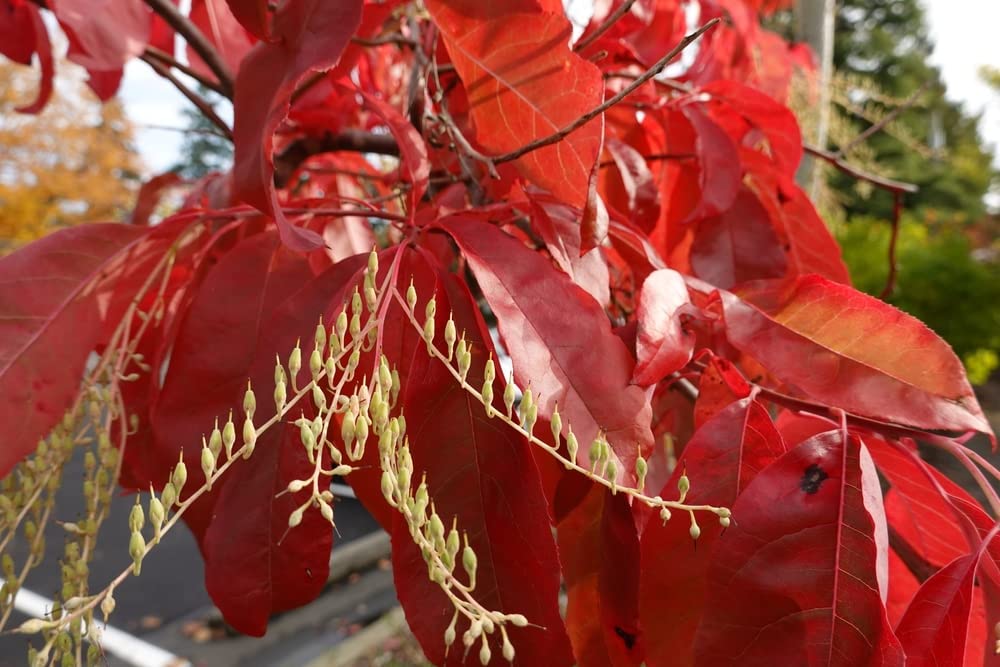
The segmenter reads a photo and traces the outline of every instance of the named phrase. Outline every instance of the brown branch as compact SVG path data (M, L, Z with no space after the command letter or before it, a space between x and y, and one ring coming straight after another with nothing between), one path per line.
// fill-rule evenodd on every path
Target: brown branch
M226 139L233 141L232 131L228 126L216 113L209 103L190 89L182 82L164 65L152 58L144 55L140 57L152 67L157 74L171 82L191 103L195 105L202 114L219 129Z
M720 22L721 18L714 18L687 36L656 63L617 94L592 110L581 116L565 127L552 134L529 143L513 151L492 158L493 163L501 163L511 161L540 148L560 142L568 135L618 103L648 81L652 79L665 69L670 63L675 58L691 44Z
M900 228L902 209L902 193L897 191L893 193L894 197L893 208L893 214L890 240L888 250L888 258L889 268L886 283L880 295L881 299L885 300L894 291L897 274L897 252L898 239Z
M284 187L298 166L311 156L322 153L344 151L399 156L399 146L391 135L374 134L358 130L348 129L335 134L328 133L318 137L307 137L297 140L291 144L280 154L275 157L275 182L278 187Z
M232 100L234 85L233 75L215 47L188 17L184 16L170 0L145 0L146 4L180 35L181 35L215 75L218 80L221 94Z
M418 44L416 40L404 36L398 33L393 33L373 38L352 37L351 41L361 46L370 47L374 47L392 44L399 46L406 46L412 48L416 48Z
M938 571L938 568L924 558L896 529L889 525L888 530L889 545L894 550L901 560L921 584Z
M625 0L613 13L609 15L601 25L590 35L584 38L573 47L576 52L584 50L605 33L630 10L636 0Z
M870 183L875 186L893 193L916 193L919 189L917 185L905 182L893 180L872 174L849 164L841 159L837 154L806 144L802 145L806 152L827 162L842 172L856 179Z
M188 65L183 64L165 52L152 46L147 46L144 51L143 55L151 57L169 67L176 69L187 76L195 80L200 84L208 88L221 95L225 95L224 94L218 82L214 81L209 78L204 76L196 71Z

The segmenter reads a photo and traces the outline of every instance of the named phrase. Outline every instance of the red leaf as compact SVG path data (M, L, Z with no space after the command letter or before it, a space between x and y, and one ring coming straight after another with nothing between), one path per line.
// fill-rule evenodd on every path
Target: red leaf
M741 172L737 148L726 132L708 116L700 105L687 104L680 107L679 111L693 130L695 138L694 148L697 158L701 195L694 207L687 215L683 222L690 222L722 214L732 206L740 189Z
M261 40L269 40L269 33L270 13L267 0L227 0L231 13L245 29Z
M192 0L189 18L215 48L228 68L233 72L237 72L243 59L254 44L231 10L234 3L223 0ZM188 43L187 50L188 60L194 70L204 76L214 80L216 75Z
M693 664L692 642L705 608L710 557L721 533L719 522L709 513L698 516L702 531L696 545L689 535L690 523L686 515L678 513L664 525L656 515L650 517L641 538L641 553L640 616L647 648L647 662L652 667L664 665L679 666ZM687 502L729 507L759 472L781 456L785 448L764 407L753 399L745 398L732 403L698 430L686 446L673 476L658 494L665 498L676 497L678 477L685 471L692 483ZM742 515L736 514L733 520L738 523Z
M4 426L4 445L0 452L0 477L5 476L21 458L33 451L37 444L64 415L78 393L87 357L101 341L103 313L98 300L102 277L117 270L121 253L145 234L145 230L125 225L102 224L73 227L57 232L0 259L0 395L0 421Z
M922 585L897 626L896 631L907 657L907 664L919 667L928 666L970 664L965 661L973 602L975 579L979 563L989 543L1000 528L999 524L986 537L979 549L973 553L957 558L932 576Z
M771 157L785 175L793 177L802 158L803 149L801 133L795 116L790 109L763 93L740 82L729 80L716 80L702 87L702 91L711 95L721 103L712 105L713 117L725 127L734 140L745 145L755 147L762 139L766 140Z
M307 250L322 246L322 238L314 232L291 226L282 212L273 181L273 137L275 129L287 114L291 96L299 80L310 70L327 68L336 63L360 21L362 2L358 0L330 3L313 0L288 0L275 14L273 25L275 43L259 43L244 58L237 75L234 105L234 125L235 148L233 175L234 195L276 220L284 244L296 250Z
M51 95L53 88L54 62L48 33L38 8L33 2L14 2L11 6L11 0L0 8L0 52L15 61L24 64L30 64L32 55L37 53L39 57L40 69L39 89L35 99L32 103L15 108L20 113L36 114L43 109Z
M670 269L662 269L649 275L642 285L637 313L638 331L636 346L638 359L633 376L634 382L644 386L654 384L680 369L690 361L694 344L694 336L684 330L680 317L680 308L690 303L686 285L681 275Z
M63 28L71 38L68 56L70 60L93 72L103 73L121 69L128 61L140 55L149 41L151 21L151 12L142 0L53 0L48 4Z
M573 53L569 46L572 28L564 14L542 13L530 3L482 3L465 0L431 0L426 3L440 30L450 57L465 87L478 142L490 154L503 154L560 130L603 102L603 86L600 69ZM520 173L564 202L584 210L591 208L588 196L592 173L601 149L603 120L596 118L561 141L526 154L514 162Z
M888 623L883 601L887 574L887 537L877 476L866 449L858 438L833 431L819 435L793 449L760 473L733 505L733 525L719 541L713 553L705 611L695 644L696 665L732 665L903 665L903 652Z
M579 211L561 203L544 194L528 192L527 196L531 204L532 227L539 233L554 261L578 285L594 297L598 304L606 305L610 300L608 267L598 247L582 253L579 226Z
M562 569L568 596L566 623L579 667L602 667L606 665L639 665L644 655L643 640L639 630L638 607L639 563L638 539L629 504L623 495L613 495L604 487L588 483L589 491L583 501L558 523L557 529Z
M623 213L629 216L629 221L648 231L654 227L660 214L659 190L656 182L645 160L640 152L628 144L620 140L612 138L606 142L606 147L618 169L622 184L628 197L627 206Z
M735 401L744 398L750 394L751 388L739 370L729 361L712 355L708 361L708 365L700 376L698 397L694 409L694 424L699 428L718 413ZM779 421L778 428L785 442L798 444L799 439L789 439L781 429ZM828 430L829 425L824 422L825 426L822 430Z
M251 237L226 254L207 276L186 317L172 351L169 372L153 416L158 457L165 469L184 450L190 477L187 488L195 488L202 480L198 455L201 436L211 429L216 416L223 420L230 409L240 407L248 378L258 388L273 388L274 356L286 358L297 338L310 339L317 320L331 302L342 303L347 283L362 265L363 256L340 263L318 276L312 276L307 259L282 247L272 232ZM270 614L303 605L317 596L325 584L332 535L330 526L315 510L307 512L302 524L284 536L290 512L302 501L289 494L278 495L292 479L307 478L313 470L296 435L280 425L262 435L251 459L237 462L206 496L198 500L184 516L200 543L205 561L206 587L229 624L244 633L263 635ZM255 421L262 423L275 414L272 401L259 401Z
M650 428L651 408L646 392L631 384L634 362L623 342L612 331L605 313L593 299L540 256L492 226L474 219L457 216L443 220L442 227L454 238L462 250L490 306L497 317L499 330L513 361L514 373L523 388L530 380L541 417L550 418L557 404L564 422L570 424L581 445L580 458L585 461L587 446L602 429L619 460L626 480L632 479L637 449L647 453L653 442Z
M696 228L690 256L691 266L696 276L725 289L753 280L781 277L788 270L784 252L773 229L768 212L761 204L753 192L744 186L730 208L720 215L700 221Z
M137 196L136 204L131 217L132 225L144 226L149 224L149 220L164 191L184 181L176 172L165 172L143 183Z
M425 473L429 491L437 511L448 526L456 516L459 530L468 532L469 541L479 558L475 598L489 609L524 614L530 622L542 627L510 628L510 639L516 648L518 664L570 665L573 658L558 609L559 566L541 487L527 443L513 431L486 417L484 408L464 391L440 362L427 355L424 342L395 302L383 319L384 352L402 375L401 411L407 417L407 431L417 479ZM432 663L438 665L465 665L461 644L457 641L445 657L444 633L455 609L439 587L427 579L427 565L400 517L391 524L395 584L409 625ZM490 352L496 357L486 326L468 289L458 277L444 274L427 253L408 251L399 270L399 289L404 290L412 274L422 303L434 289L439 331L443 329L450 312L480 361L474 362L468 380L473 386L482 386L482 365ZM369 478L367 499L384 507L376 476ZM497 640L491 638L493 665L505 664ZM464 617L456 628L460 637L469 624Z
M796 275L817 274L830 280L850 285L849 271L843 261L840 247L808 197L799 187L790 181L781 186L776 196L779 209L772 214L771 220L788 244L788 259L791 269Z
M846 286L814 275L798 280L785 295L758 295L759 307L728 293L721 292L727 337L734 346L761 362L771 373L800 395L858 414L924 428L992 432L965 377L963 367L949 346L918 320L878 300Z

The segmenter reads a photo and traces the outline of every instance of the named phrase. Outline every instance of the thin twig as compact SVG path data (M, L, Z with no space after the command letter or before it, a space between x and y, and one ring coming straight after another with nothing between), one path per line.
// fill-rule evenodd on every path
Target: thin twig
M146 4L183 38L206 64L218 80L221 94L232 100L234 87L234 78L228 67L215 47L189 18L183 15L177 7L169 0L145 0Z
M228 126L216 113L210 104L195 92L191 90L182 82L165 66L153 58L142 56L143 60L149 64L159 75L169 81L190 101L196 106L201 113L221 131L226 139L233 141L232 131Z
M224 95L219 83L199 73L190 66L180 62L165 52L152 46L147 46L142 54L156 59L166 66L173 68L194 79L200 84L221 95Z
M886 178L869 173L847 163L836 154L804 143L803 147L806 152L827 162L842 172L859 180L864 181L887 191L897 193L916 193L919 189L917 185Z
M630 10L636 0L625 0L613 13L609 15L601 25L591 34L578 42L574 47L574 51L578 52L584 50L605 33Z
M880 120L876 123L870 125L867 129L856 136L846 145L838 151L841 156L847 155L855 146L863 142L871 136L879 132L902 113L913 106L916 102L929 87L932 83L932 79L928 79L925 83L906 100L900 105L896 107Z
M656 63L617 94L592 110L581 116L565 127L552 134L529 143L513 151L492 158L493 163L502 163L514 160L537 149L560 142L568 135L618 103L630 94L663 71L678 55L705 33L720 22L721 18L714 18L687 36Z
M888 258L889 268L886 283L879 297L884 300L892 293L895 287L897 272L897 247L900 228L902 209L902 192L895 191L893 194L894 199L893 206L893 214L890 239L888 249Z

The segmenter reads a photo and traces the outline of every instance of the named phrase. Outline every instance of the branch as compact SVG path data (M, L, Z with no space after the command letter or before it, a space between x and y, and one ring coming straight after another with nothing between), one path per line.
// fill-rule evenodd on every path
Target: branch
M573 47L573 50L577 52L584 50L605 33L630 10L636 0L625 0L613 13L609 15L601 25L590 35L584 38Z
M165 66L153 58L144 55L140 57L146 62L162 77L169 81L190 101L196 106L201 113L219 129L226 139L233 141L232 131L228 126L216 113L210 104L190 89L182 82Z
M925 560L909 542L893 527L889 524L888 529L889 544L917 580L922 583L938 571L937 567Z
M691 44L720 22L721 18L713 18L694 32L684 37L681 42L644 73L614 96L565 127L546 137L533 141L518 149L492 158L493 163L501 163L511 161L537 149L560 142L568 135L613 106L664 70L670 63L676 57Z
M214 81L209 78L202 75L189 66L180 62L165 52L151 46L147 46L144 51L143 56L148 56L153 58L167 66L176 69L206 87L223 96L224 94L218 82Z
M218 80L221 94L232 100L234 87L233 75L215 47L188 17L184 16L170 0L145 0L146 4L180 35L181 35L215 75Z
M276 187L284 187L296 169L310 156L321 153L340 151L347 151L395 156L399 156L399 146L391 135L375 134L353 129L348 129L335 134L328 133L318 137L307 137L293 142L279 155L274 158Z
M803 147L806 152L827 162L842 172L859 180L870 183L875 186L893 193L916 193L919 189L917 185L885 178L864 171L845 162L837 154L804 143Z
M894 192L893 215L890 240L888 250L888 256L889 268L886 283L878 298L885 300L893 292L895 285L897 273L897 262L896 255L902 210L902 192Z
M844 155L848 154L852 148L861 143L871 136L879 132L902 113L914 105L919 98L931 85L933 79L928 79L925 83L906 100L891 111L879 121L873 124L854 138L845 146L840 149L839 154Z

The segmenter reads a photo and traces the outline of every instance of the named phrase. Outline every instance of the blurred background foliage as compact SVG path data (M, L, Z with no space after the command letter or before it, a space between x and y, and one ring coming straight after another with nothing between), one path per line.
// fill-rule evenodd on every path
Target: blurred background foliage
M84 222L121 220L131 211L141 179L142 163L134 144L133 126L120 103L116 99L102 106L87 90L79 68L58 62L55 92L43 112L37 115L19 114L14 109L34 100L38 76L37 71L5 61L0 63L0 190L0 255L9 252L23 244L63 227Z

